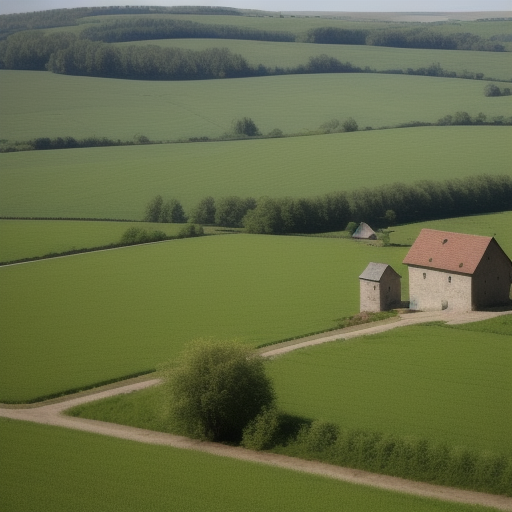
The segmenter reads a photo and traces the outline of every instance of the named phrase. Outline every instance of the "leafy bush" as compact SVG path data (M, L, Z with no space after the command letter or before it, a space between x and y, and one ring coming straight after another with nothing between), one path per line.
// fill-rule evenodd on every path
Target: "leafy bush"
M255 123L252 119L247 117L243 117L243 118L233 121L233 133L237 136L243 136L252 137L257 136L261 134Z
M204 235L204 230L202 226L190 223L191 224L187 224L182 228L181 228L178 234L178 238L186 238L202 236Z
M148 231L142 228L132 227L126 230L122 236L120 243L124 245L148 243L153 242L165 240L167 239L167 235L164 232L156 230L152 231Z
M241 446L254 450L263 450L272 448L276 444L276 440L279 433L280 425L280 414L274 405L269 407L265 406L262 410L246 427L243 431Z
M265 373L263 359L248 348L235 341L197 340L188 346L178 359L169 363L161 370L168 393L168 401L171 421L179 431L189 436L208 440L237 442L241 441L244 428L262 412L264 407L270 407L274 401L274 392L272 383Z

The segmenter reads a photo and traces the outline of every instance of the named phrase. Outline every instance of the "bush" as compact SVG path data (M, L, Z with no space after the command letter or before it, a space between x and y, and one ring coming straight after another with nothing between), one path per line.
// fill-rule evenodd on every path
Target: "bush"
M178 234L178 238L186 238L193 237L202 236L204 235L204 231L202 226L193 224L187 224L182 228L181 228Z
M251 137L261 135L261 133L252 119L247 117L244 117L240 119L233 122L233 131L236 136L244 136Z
M177 360L169 363L162 371L165 385L168 392L168 399L170 418L174 428L186 435L204 440L237 442L241 441L244 428L262 412L264 407L270 407L274 401L274 392L272 383L265 373L263 359L248 348L235 341L196 340L188 347Z
M336 443L340 430L336 424L318 420L313 422L310 426L306 425L303 426L298 434L297 441L303 445L310 452L320 452L324 451Z
M497 85L493 84L487 84L484 89L484 95L487 97L494 97L501 96L501 91L499 87Z
M263 408L260 414L249 423L243 431L241 446L254 450L263 450L272 448L276 444L276 440L280 429L280 415L278 410L273 406Z
M351 235L353 235L356 230L357 230L358 226L359 225L355 222L349 222L345 228L345 232L346 231Z
M164 232L156 230L149 232L143 228L131 227L126 230L122 236L121 240L121 244L125 245L147 243L165 240L167 239L167 235Z

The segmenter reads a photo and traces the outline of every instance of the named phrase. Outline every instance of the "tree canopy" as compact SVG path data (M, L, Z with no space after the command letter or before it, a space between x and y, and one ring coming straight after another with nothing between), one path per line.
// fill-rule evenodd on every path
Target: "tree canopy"
M218 341L201 339L191 343L178 359L169 363L163 370L164 379L167 392L171 423L180 433L203 440L240 442L244 428L265 408L272 405L274 401L274 392L272 383L265 373L263 358L236 341Z

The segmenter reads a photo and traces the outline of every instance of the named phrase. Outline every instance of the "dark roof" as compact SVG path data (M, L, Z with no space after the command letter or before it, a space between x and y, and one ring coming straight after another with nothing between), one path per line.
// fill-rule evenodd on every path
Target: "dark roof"
M372 229L370 226L363 222L362 221L352 236L354 238L367 239L373 236L371 235L376 236L376 234Z
M476 269L493 238L489 237L441 231L430 229L422 229L419 235L403 261L404 264L467 274L473 274Z
M359 278L364 280L371 281L379 282L386 270L388 268L399 277L400 277L389 264L379 263L370 262Z

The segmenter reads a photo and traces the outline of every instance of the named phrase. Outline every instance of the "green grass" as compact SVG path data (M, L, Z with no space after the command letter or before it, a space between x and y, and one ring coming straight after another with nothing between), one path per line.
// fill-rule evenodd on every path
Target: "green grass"
M406 327L352 341L331 343L290 353L269 362L269 374L274 381L280 407L288 413L337 423L345 428L358 428L405 436L413 436L446 443L451 446L464 446L478 450L488 450L498 453L512 454L512 411L510 400L512 389L512 376L509 363L512 356L512 337L508 335L453 329L435 325Z
M485 81L394 75L362 74L336 74L298 75L222 80L174 81L151 81L123 80L59 75L45 72L0 70L0 114L2 118L0 139L23 140L39 137L71 136L81 138L95 135L130 141L137 134L142 134L153 140L173 140L199 136L217 137L230 130L233 119L247 116L252 118L264 134L278 127L286 133L314 130L330 119L354 117L361 128L371 126L375 128L412 121L435 122L440 118L458 111L466 111L475 116L481 111L490 117L501 115L508 117L512 115L512 97L488 98L484 96ZM495 57L491 56L487 58L491 63Z
M186 211L195 206L204 196L211 195L217 198L229 195L309 197L338 190L350 190L395 182L410 183L424 179L442 180L486 173L511 175L511 147L512 127L435 127L348 133L306 137L229 142L104 148L0 154L0 216L23 217L59 217L141 219L147 202L157 194L179 198Z
M0 262L13 261L18 259L44 256L50 253L60 253L78 249L99 247L119 242L124 232L131 227L138 227L149 231L160 230L170 236L177 235L184 224L141 223L81 221L0 220Z
M359 286L357 278L369 261L387 261L404 276L403 290L407 290L406 275L400 267L407 248L377 248L347 240L295 237L235 235L172 241L166 243L93 253L0 268L0 324L2 328L0 351L0 401L25 401L149 370L178 353L186 341L200 337L237 338L251 346L336 327L336 319L356 313L359 307Z
M354 485L317 476L185 450L149 445L53 427L0 419L2 463L0 467L0 507L11 512L23 512L30 510L40 512L79 511L162 511L166 510L222 512L237 511L258 512L270 510L291 511L338 511L365 512L377 510L384 512L464 512L493 510L483 507L450 503Z
M142 45L155 44L162 47L178 47L197 51L209 48L226 48L245 57L250 64L256 66L261 64L272 67L278 66L284 68L297 66L306 63L310 57L326 54L343 62L348 62L363 69L367 66L378 71L426 67L438 62L444 70L460 73L466 71L481 73L486 77L502 80L512 80L512 53L441 50L407 49L371 46L314 44L310 43L275 43L277 42L212 39L161 39L154 40L120 43L122 45Z
M512 211L502 213L445 219L420 223L390 227L393 231L390 236L390 243L406 245L411 245L417 237L421 229L425 228L464 233L469 233L484 236L494 236L504 251L512 258Z
M453 328L478 332L500 334L508 336L512 336L512 315L504 315L495 318L479 322L467 324L460 324L452 326Z

